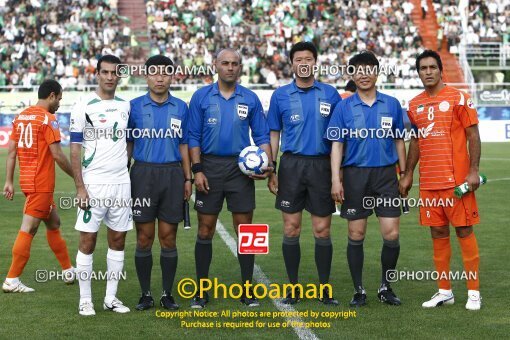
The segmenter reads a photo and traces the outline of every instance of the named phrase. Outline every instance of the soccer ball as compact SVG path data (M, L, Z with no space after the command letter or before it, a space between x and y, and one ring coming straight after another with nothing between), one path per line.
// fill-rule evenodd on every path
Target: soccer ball
M238 165L240 169L243 173L247 175L262 174L264 170L268 165L268 157L266 153L262 149L257 146L249 146L244 148L239 155L238 161Z

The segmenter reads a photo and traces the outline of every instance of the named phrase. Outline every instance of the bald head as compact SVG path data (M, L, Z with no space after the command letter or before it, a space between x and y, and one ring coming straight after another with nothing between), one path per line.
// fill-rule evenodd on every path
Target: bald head
M238 63L241 64L242 62L242 58L240 53L236 50L232 48L223 48L216 53L216 57L217 61L224 60L222 59L229 58L237 58Z
M241 60L241 56L239 52L234 49L230 48L226 48L219 51L216 55L215 65L218 76L218 80L222 83L232 85L236 83L242 69Z

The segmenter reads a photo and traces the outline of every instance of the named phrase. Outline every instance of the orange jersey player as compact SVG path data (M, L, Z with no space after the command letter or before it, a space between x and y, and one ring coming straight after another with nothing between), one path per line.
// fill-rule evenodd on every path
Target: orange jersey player
M72 176L71 164L62 151L60 144L60 133L58 123L54 115L59 106L62 95L62 89L59 83L53 80L46 80L41 85L38 91L38 101L36 105L28 108L19 114L13 122L13 130L10 138L6 171L6 180L4 188L4 197L9 200L13 200L14 193L13 177L17 155L19 160L20 172L20 187L26 198L21 227L12 249L12 262L6 279L2 286L3 292L33 292L34 290L21 283L19 278L30 256L31 242L38 229L41 221L45 222L47 229L47 239L50 247L60 263L64 272L64 282L69 283L74 282L74 270L70 261L65 240L60 236L60 221L53 198L55 182L55 161L68 175Z
M455 303L449 278L451 250L449 232L449 224L455 227L463 258L468 290L468 299L465 307L469 310L478 310L481 306L481 299L479 291L479 255L477 241L472 226L480 222L477 204L474 192L479 186L479 164L481 149L477 113L472 101L467 93L446 85L442 82L442 61L436 52L426 50L417 59L416 64L419 75L426 90L410 101L408 115L418 138L412 138L410 143L405 174L400 181L400 189L402 196L406 196L412 185L414 169L419 159L420 187L420 197L423 202L437 202L436 207L420 206L420 224L430 227L433 242L434 262L440 278L438 282L439 290L430 300L423 303L423 307L428 308ZM454 187L467 181L470 191L461 198L454 198Z

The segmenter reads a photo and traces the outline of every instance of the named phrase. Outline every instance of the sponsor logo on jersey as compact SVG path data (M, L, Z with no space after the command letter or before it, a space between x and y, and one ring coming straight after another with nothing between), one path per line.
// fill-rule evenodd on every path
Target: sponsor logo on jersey
M243 120L247 118L248 114L248 105L242 104L237 104L237 114L240 120Z
M293 122L297 122L301 120L301 118L299 114L294 114L290 116L290 121Z
M217 118L208 118L207 120L207 124L210 125L216 125L217 123Z
M330 103L322 102L320 102L320 113L322 117L328 117L330 115L331 105Z

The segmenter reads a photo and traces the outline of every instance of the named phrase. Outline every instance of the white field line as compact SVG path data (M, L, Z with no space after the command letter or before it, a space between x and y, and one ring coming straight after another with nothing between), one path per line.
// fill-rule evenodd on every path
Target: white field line
M228 232L218 218L216 229L222 239L227 246L235 257L237 257L237 244L235 240ZM268 290L271 283L270 279L267 276L257 264L255 264L254 271L254 277L256 281L268 287ZM293 327L294 331L300 339L305 339L310 340L315 339L319 339L314 333L311 329L298 327ZM272 299L273 303L278 310L284 312L297 312L291 305L286 305L282 303L280 299ZM299 317L286 317L287 322L303 322L303 320Z

